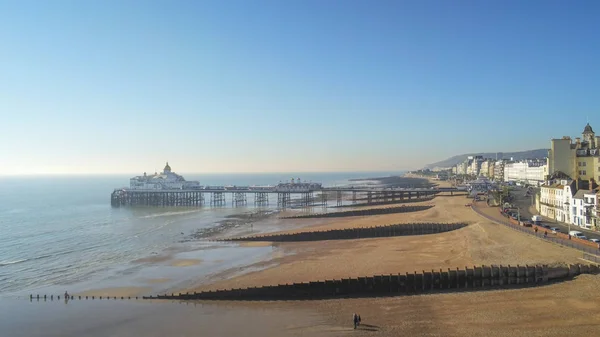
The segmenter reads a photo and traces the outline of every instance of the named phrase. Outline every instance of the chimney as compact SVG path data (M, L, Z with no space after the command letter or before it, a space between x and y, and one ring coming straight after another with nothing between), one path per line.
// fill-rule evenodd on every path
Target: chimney
M576 142L577 148L580 148L581 144L581 139L580 137L576 137Z

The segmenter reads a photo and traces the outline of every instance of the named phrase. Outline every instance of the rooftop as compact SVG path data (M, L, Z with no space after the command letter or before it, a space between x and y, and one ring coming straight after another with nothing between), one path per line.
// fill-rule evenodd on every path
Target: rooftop
M596 194L598 191L598 189L593 190L581 189L575 193L574 198L579 199L583 199L584 197L584 195L592 194Z

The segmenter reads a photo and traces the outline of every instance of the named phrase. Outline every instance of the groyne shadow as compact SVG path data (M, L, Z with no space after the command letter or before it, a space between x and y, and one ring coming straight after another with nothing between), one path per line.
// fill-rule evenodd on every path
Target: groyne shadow
M306 214L293 216L281 217L279 219L297 219L320 218L331 218L342 217L361 216L378 215L400 213L410 212L414 212L426 210L435 206L433 205L424 205L408 206L402 205L404 206L395 207L379 208L358 210L354 210L335 212L326 213Z
M401 236L435 234L456 230L467 226L467 223L410 223L408 224L399 224L369 227L362 227L330 230L318 231L313 231L285 234L271 234L223 239L217 240L227 242L252 241L283 242L316 241L331 240L342 240L372 238Z
M596 265L577 264L560 267L549 267L545 265L525 266L484 266L461 269L435 270L401 274L379 275L365 277L286 284L268 286L178 294L151 296L143 299L234 301L266 301L313 300L350 298L404 296L452 292L477 291L497 289L511 289L538 286L555 282L570 280L575 276L582 274L599 274L600 268Z

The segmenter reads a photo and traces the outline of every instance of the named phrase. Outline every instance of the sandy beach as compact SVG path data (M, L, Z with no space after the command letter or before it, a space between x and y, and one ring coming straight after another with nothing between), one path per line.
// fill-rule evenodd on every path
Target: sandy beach
M406 272L487 264L500 264L505 265L582 263L580 252L554 245L494 223L480 216L464 205L470 202L465 196L438 197L423 204L435 204L433 208L422 212L346 218L323 221L295 220L296 225L305 225L300 228L284 232L336 229L402 223L421 222L467 222L470 226L453 232L419 236L314 242L276 243L271 244L281 257L258 263L254 266L261 270L234 277L223 272L220 281L196 286L186 290L196 291L257 286ZM479 334L504 336L559 335L567 334L584 336L600 326L600 316L580 317L587 311L596 307L600 277L585 275L571 281L534 288L453 293L389 298L351 299L293 302L280 302L276 304L315 310L326 316L331 324L343 326L350 323L349 318L354 311L360 311L368 325L364 325L360 333L393 336L400 334L419 335L456 335ZM268 307L271 303L260 303Z
M417 222L468 222L469 226L452 232L428 235L385 238L288 243L275 243L271 245L281 252L282 257L256 264L255 267L276 264L277 266L215 283L194 287L193 291L244 287L375 275L461 267L485 264L531 264L578 263L581 254L574 250L561 248L488 221L463 205L469 201L463 196L456 197L437 197L432 203L436 206L428 210L417 212L337 219L323 223L285 232L296 232L308 230L322 230Z
M168 265L171 272L159 275L150 275L135 286L92 290L80 295L113 296L137 296L148 292L149 287L170 283L181 272L203 273L204 277L172 291L180 292L249 287L342 278L494 264L508 265L582 263L580 252L548 243L489 221L464 205L472 202L464 196L439 196L429 201L411 204L435 205L430 209L416 212L328 219L278 219L274 216L262 217L253 222L253 230L235 225L250 220L244 217L226 224L228 230L201 234L214 238L270 232L291 233L295 232L423 222L463 222L469 224L465 228L440 234L349 240L274 243L268 242L252 242L204 251L201 257L190 252L151 256L135 262ZM586 336L600 327L600 315L595 314L600 298L600 277L583 274L574 280L532 288L434 294L396 297L303 301L249 302L188 302L170 307L169 302L147 303L139 307L131 320L161 320L181 336L192 336L197 329L209 325L213 335L226 336L243 332L250 337L275 333L280 336L337 336L349 334L388 336L408 335L443 336L486 335L509 336ZM226 250L265 250L260 259L241 261L238 265L223 266ZM112 330L120 336L133 336L137 324L125 323ZM227 327L212 326L214 313L226 313L230 319ZM360 312L364 324L356 331L352 329L350 318L353 312ZM162 336L158 327L150 332L150 336ZM203 316L196 320L186 320L193 313ZM221 267L207 275L210 265ZM198 305L205 309L188 311ZM382 205L369 208L389 207Z

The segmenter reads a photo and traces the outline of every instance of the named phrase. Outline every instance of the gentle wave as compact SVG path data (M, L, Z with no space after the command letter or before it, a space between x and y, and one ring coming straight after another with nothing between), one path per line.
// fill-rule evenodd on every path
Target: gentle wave
M29 261L34 261L52 257L62 256L63 255L78 252L78 250L68 250L70 251L57 252L57 253L41 255L33 258L28 258L10 261L0 261L0 266L5 266L17 264ZM82 251L88 250L90 248L85 249L81 250Z
M0 266L4 266L16 264L24 262L29 261L29 259L18 259L20 260L8 261L0 261Z
M141 216L140 219L146 219L162 217L177 215L181 215L195 213L199 212L199 210L186 210L182 211L175 211L162 213L146 215L145 216Z

